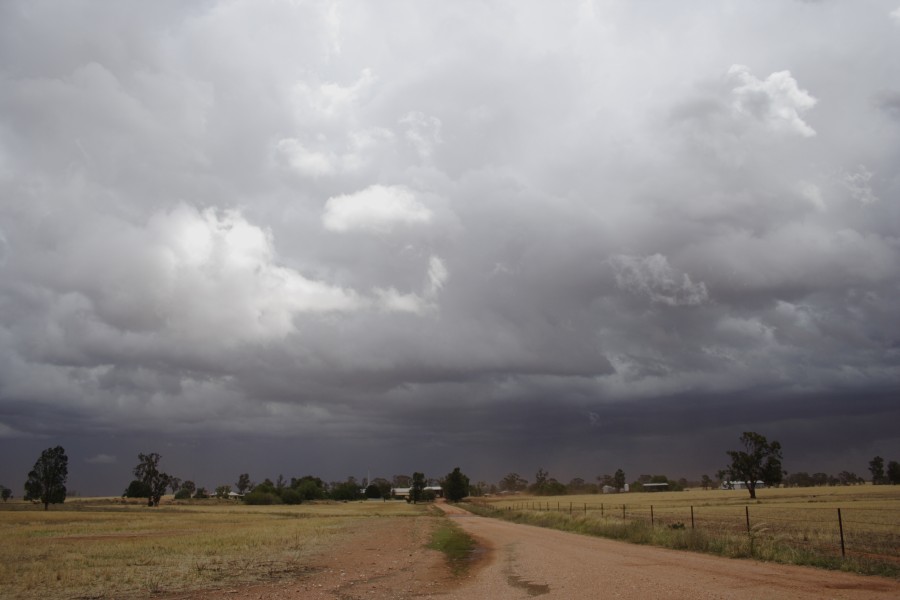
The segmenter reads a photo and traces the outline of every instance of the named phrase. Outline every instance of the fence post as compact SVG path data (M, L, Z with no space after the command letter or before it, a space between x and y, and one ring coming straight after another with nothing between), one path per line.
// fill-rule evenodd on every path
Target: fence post
M625 504L622 505L623 517L623 522L626 518L626 509Z
M654 526L654 512L653 505L650 505L651 526L652 529Z
M604 518L604 505L605 504L601 503L601 518Z
M584 513L586 517L587 514L587 506L585 502L584 504Z
M841 552L842 558L845 558L845 545L843 528L842 521L841 509L839 507L837 510L839 526L841 547Z
M745 505L745 509L746 523L747 533L750 534L751 527L750 526L749 507Z
M571 517L573 510L573 505L571 501L570 503L569 512Z
M694 514L694 508L692 505L690 508L691 515L691 519L692 531L695 527Z

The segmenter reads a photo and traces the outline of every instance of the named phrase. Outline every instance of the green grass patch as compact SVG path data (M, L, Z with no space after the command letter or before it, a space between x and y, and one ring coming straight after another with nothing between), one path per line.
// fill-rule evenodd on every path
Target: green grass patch
M468 568L472 554L476 546L474 540L457 526L448 521L441 524L434 532L428 547L444 553L455 575L459 575L465 572Z

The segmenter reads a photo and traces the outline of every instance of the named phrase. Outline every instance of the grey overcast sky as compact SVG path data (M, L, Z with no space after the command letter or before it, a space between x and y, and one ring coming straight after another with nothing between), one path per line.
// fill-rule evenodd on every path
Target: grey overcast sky
M531 480L539 466L563 482L624 469L630 481L645 472L697 478L721 468L742 431L753 430L783 443L787 471L866 472L870 457L900 458L900 0L859 2L778 0L681 2L267 1L131 2L4 0L0 2L0 481L19 495L27 472L42 449L62 443L70 458L69 488L84 494L119 494L129 482L138 452L160 452L163 470L209 487L250 477L317 475L329 481L421 471L439 477L458 465L474 480L495 481L512 470Z

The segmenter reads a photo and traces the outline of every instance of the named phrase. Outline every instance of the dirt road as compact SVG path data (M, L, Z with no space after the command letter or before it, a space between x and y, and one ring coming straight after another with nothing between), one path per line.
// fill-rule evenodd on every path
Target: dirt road
M744 560L736 560L636 545L474 516L455 506L438 503L447 515L480 542L480 549L471 569L464 576L454 576L441 553L425 548L439 520L432 516L364 519L308 563L306 575L281 581L158 596L166 600L208 600L224 598L231 600L362 600L366 599L427 600L508 600L529 598L578 600L583 599L654 599L798 599L900 599L900 581Z
M723 558L630 544L475 516L455 506L440 504L441 508L459 525L485 547L488 554L483 566L457 588L442 596L448 600L483 598L499 600L539 597L550 599L758 599L787 598L800 600L900 598L900 581L798 567Z

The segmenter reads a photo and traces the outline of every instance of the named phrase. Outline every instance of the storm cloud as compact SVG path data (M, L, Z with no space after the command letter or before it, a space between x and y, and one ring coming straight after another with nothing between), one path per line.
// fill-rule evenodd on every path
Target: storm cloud
M787 470L864 470L874 454L900 459L900 384L900 91L900 9L895 2L624 3L326 2L4 2L0 8L0 448L0 483L15 487L42 448L62 442L74 459L70 486L94 493L119 493L138 452L159 451L165 469L213 488L248 470L255 479L311 473L330 479L422 471L439 477L458 465L475 481L544 467L561 480L626 469L626 473L713 474L742 431L751 429L782 441Z

